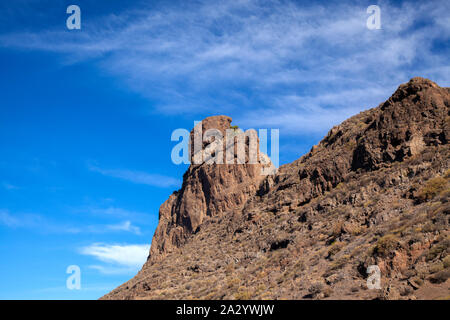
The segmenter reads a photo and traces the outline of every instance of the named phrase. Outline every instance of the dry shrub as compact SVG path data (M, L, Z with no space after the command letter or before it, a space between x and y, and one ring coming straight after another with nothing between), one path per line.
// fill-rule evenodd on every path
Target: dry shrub
M427 181L427 182L424 187L423 187L419 190L417 198L421 201L427 201L432 199L442 191L444 190L447 184L447 180L442 177L436 177Z
M388 234L388 235L381 237L373 248L372 250L372 254L378 256L385 257L392 253L398 246L399 244L399 240L396 236L392 234Z

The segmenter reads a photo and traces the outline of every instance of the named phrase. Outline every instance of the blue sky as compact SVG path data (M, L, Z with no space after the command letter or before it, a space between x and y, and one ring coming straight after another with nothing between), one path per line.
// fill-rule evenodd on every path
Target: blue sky
M404 2L372 1L229 1L68 1L18 0L0 2L0 299L95 299L132 277L145 260L157 221L159 205L180 185L186 165L175 166L169 157L175 143L170 141L171 132L178 128L190 129L195 121L211 115L224 114L233 117L233 123L243 128L280 128L280 164L295 160L310 149L332 126L361 111L376 106L390 96L397 86L415 76L428 77L442 86L449 86L450 5L448 1ZM68 30L66 8L73 3L81 7L81 30ZM381 30L368 30L366 9L371 3L381 7ZM81 290L68 290L66 269L70 264L81 267Z

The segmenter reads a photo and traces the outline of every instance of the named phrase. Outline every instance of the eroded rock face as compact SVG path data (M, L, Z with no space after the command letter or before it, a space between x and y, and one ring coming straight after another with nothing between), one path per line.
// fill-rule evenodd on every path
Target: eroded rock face
M242 207L256 192L265 176L261 174L263 169L271 166L270 160L264 155L257 153L257 163L249 164L249 155L250 139L245 140L245 164L227 164L225 157L227 144L222 142L224 158L223 164L210 164L205 162L208 158L206 154L211 155L213 151L205 152L217 141L203 142L199 152L204 153L203 162L195 165L192 160L196 155L194 151L194 136L195 132L194 128L191 132L191 164L183 177L182 189L172 194L169 198L160 208L160 220L152 242L149 260L151 263L161 258L164 254L181 246L189 235L199 231L203 222L210 217L217 216ZM224 116L214 116L204 119L198 126L202 127L201 133L205 134L211 129L220 130L225 140L226 130L230 130L232 118ZM259 150L259 141L256 140L256 150ZM244 135L236 130L236 135ZM234 150L237 155L237 142Z
M407 84L402 84L390 98L380 106L373 118L366 130L356 137L358 144L353 154L352 165L353 170L359 169L372 170L379 168L384 163L403 161L405 157L417 155L423 150L425 146L446 144L449 136L448 128L442 125L448 115L448 90L441 88L433 82L427 79L417 77L412 79Z

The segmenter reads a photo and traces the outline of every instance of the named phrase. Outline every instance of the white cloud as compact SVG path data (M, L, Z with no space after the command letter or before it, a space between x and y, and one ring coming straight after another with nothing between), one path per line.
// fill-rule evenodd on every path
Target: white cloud
M378 105L401 83L414 76L423 76L431 78L443 86L448 86L448 50L436 50L435 45L448 43L450 32L449 17L450 3L446 0L420 3L406 1L399 5L380 0L382 30L370 30L366 28L366 6L341 1L325 5L313 4L303 5L288 1L233 0L216 2L203 1L176 6L166 3L155 5L150 9L145 7L91 20L80 33L71 33L58 29L0 35L0 46L57 52L69 63L80 61L95 61L101 69L121 78L131 88L152 101L152 112L167 114L200 114L221 113L245 120L257 128L267 123L294 134L307 133L311 130L322 131L346 118L349 114ZM159 176L124 170L105 170L104 174L144 184L158 185ZM284 99L296 95L298 99Z
M122 208L114 207L100 208L95 207L91 208L86 209L93 214L107 215L119 217L124 217L133 216L137 214L142 214L136 212L127 210Z
M94 284L86 285L82 284L81 289L82 292L99 292L103 294L109 292L118 286L114 284ZM52 300L56 300L61 299L61 294L67 293L67 291L68 291L66 286L60 286L56 287L53 287L41 288L34 290L33 291L37 293L54 293L56 298L52 298ZM76 292L71 291L74 293Z
M133 225L132 225L130 221L125 221L123 222L118 224L108 225L107 224L106 229L114 231L125 231L137 234L138 235L142 234L140 228Z
M92 269L96 270L101 273L107 275L117 275L132 274L136 273L139 269L140 268L134 267L121 267L113 266L107 265L109 266L101 265L90 265L89 268Z
M14 190L19 189L19 187L9 183L10 182L3 181L2 184L3 188L5 188L7 190Z
M146 261L150 250L150 245L144 244L131 244L133 245L126 244L122 245L118 244L108 244L96 243L79 249L81 254L91 256L103 262L107 263L107 265L92 265L91 268L95 269L105 274L114 274L134 272L140 269Z
M138 184L142 184L164 188L178 186L182 183L177 179L157 174L151 174L139 171L135 171L122 169L103 169L92 165L88 165L89 170L99 173L103 175L121 179L132 182Z
M11 228L35 228L40 231L45 230L51 229L51 226L47 224L45 220L39 215L35 214L11 214L8 210L4 209L0 209L0 225L4 225Z
M132 218L135 220L139 220L139 222L144 222L152 219L153 217L152 215L144 212L129 210L123 208L111 206L103 208L99 207L91 206L89 207L83 207L75 209L75 211L82 212L87 212L94 215L108 216L118 218L128 218L128 219Z
M359 112L361 108L366 109L371 107L371 100L374 96L379 102L388 98L380 88L370 88L365 90L363 89L347 90L340 92L336 92L313 96L304 96L294 95L276 97L272 104L280 109L266 109L262 108L254 112L245 113L236 120L246 127L256 127L261 126L273 128L278 128L282 127L284 130L283 135L294 135L306 132L312 134L316 134L331 128L345 119ZM337 108L340 112L334 112ZM316 121L320 118L320 122Z
M86 233L99 234L115 232L128 232L133 233L137 235L141 235L142 233L139 227L135 226L129 221L124 221L119 223L113 224L98 224L86 225L62 227L60 231L63 231L67 233L80 234Z
M120 219L126 220L121 223L123 224L127 221L133 221L134 224L146 225L156 223L158 222L158 215L145 212L131 210L125 209L120 207L112 206L103 207L90 205L91 206L85 206L75 207L70 210L73 212L79 214L88 215L92 215L103 219Z
M9 227L14 227L18 225L19 225L19 220L11 215L10 215L8 211L4 210L0 210L0 224L5 225Z
M36 214L18 213L11 214L8 210L0 209L0 224L10 228L21 228L30 229L36 232L50 233L55 234L81 234L86 233L99 234L115 232L129 232L138 235L142 234L140 228L134 225L128 220L114 224L102 224L82 225L78 225L67 223L54 222L47 219L44 216Z

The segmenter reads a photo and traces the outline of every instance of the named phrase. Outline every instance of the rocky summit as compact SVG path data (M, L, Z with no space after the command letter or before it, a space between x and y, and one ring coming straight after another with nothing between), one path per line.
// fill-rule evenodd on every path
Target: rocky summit
M259 153L257 163L227 164L192 163L183 177L182 189L173 193L160 207L159 224L153 238L149 257L142 269L135 277L106 295L102 299L450 299L450 234L449 230L450 196L450 90L424 78L414 78L401 85L389 99L377 107L358 114L331 129L324 139L308 153L292 163L281 166L274 175L260 175L261 168L272 166L266 155ZM214 128L223 132L231 127L231 117L215 116L201 121L202 129ZM379 287L368 286L368 267L379 269ZM249 143L246 139L245 145L248 152ZM208 148L208 143L203 143L203 149Z

